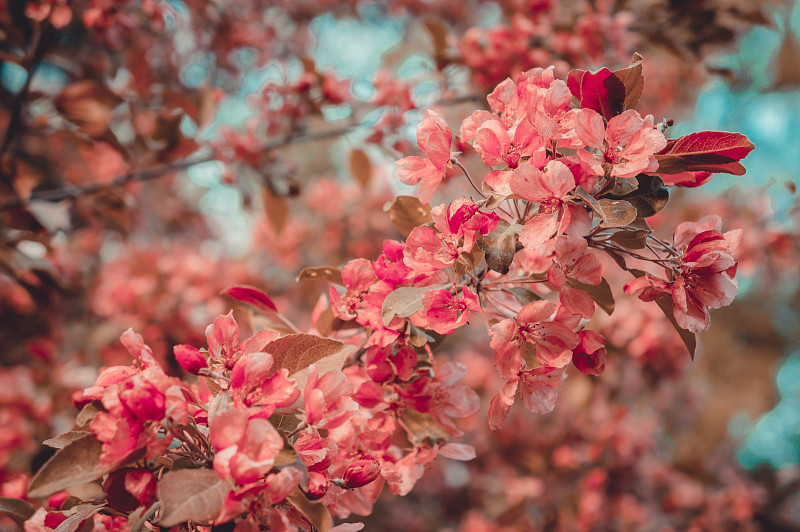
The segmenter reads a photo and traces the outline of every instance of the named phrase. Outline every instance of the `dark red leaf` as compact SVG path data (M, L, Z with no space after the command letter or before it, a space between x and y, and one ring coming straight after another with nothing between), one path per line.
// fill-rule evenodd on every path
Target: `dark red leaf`
M604 116L608 120L623 111L625 99L625 86L609 69L604 68L596 73L586 72L581 78L581 108L587 108L592 109Z
M583 77L586 72L585 70L578 69L574 69L569 72L566 82L569 89L573 96L580 101L581 99L581 82Z
M690 134L675 140L669 141L666 147L656 156L659 162L658 173L673 174L689 171L704 171L714 173L730 173L736 175L744 175L745 169L738 161L747 156L754 146L744 135L737 133L710 131L704 131Z
M274 303L265 293L254 287L246 285L234 285L222 291L221 294L229 296L239 301L252 304L262 310L277 312L277 308Z

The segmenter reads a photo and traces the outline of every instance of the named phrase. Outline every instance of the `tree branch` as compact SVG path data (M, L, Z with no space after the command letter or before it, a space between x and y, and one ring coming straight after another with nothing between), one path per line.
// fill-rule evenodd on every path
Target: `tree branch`
M104 184L90 184L78 186L65 187L33 192L28 200L39 200L55 202L90 195L108 189L118 187L130 182L151 180L165 175L170 172L184 170L196 165L217 160L213 155L204 155L195 158L151 167L133 171L123 174ZM338 137L365 125L365 121L347 126L313 133L288 135L282 139L270 142L261 147L262 151L277 149L293 144L309 142ZM22 207L27 203L18 198L14 198L0 204L0 212ZM440 102L434 105L450 105L477 100L475 95L467 95Z

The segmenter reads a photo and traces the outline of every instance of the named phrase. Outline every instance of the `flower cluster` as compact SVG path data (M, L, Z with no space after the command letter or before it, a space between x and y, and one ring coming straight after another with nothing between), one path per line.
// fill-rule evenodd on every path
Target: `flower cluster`
M502 428L518 395L526 409L540 414L552 411L570 365L592 377L603 373L607 357L606 337L589 327L598 307L610 315L615 304L601 254L639 278L626 286L627 293L644 287L642 299L657 300L681 328L694 332L707 326L709 309L729 303L736 290L734 252L740 233L721 233L718 217L678 226L671 244L657 238L646 220L664 208L669 193L660 174L733 171L753 146L739 134L707 132L669 141L651 116L642 117L635 109L642 83L640 59L622 71L572 71L566 81L555 79L553 68L532 70L502 82L487 98L491 111L474 111L460 126L461 145L472 146L479 162L452 150L452 129L434 111L419 125L417 142L425 157L407 157L398 162L398 177L407 184L420 184L420 199L401 195L387 209L404 241L386 240L377 259L352 259L341 268L306 268L298 279L330 281L328 302L320 301L312 315L313 329L304 334L282 315L268 295L250 286L233 286L224 293L283 323L268 327L251 318L246 339L232 313L217 318L206 330L206 348L181 343L172 349L176 362L196 383L167 375L142 337L129 330L120 339L135 363L104 369L93 386L73 395L80 412L77 429L53 440L58 452L31 480L31 496L49 496L75 485L104 478L105 503L122 515L138 514L164 528L186 523L218 525L231 522L243 529L357 531L358 525L332 526L332 516L368 515L385 484L394 494L407 495L436 456L466 461L476 456L472 446L454 441L464 434L456 420L476 414L480 400L472 388L458 383L467 371L461 362L437 360L436 348L472 320L485 324L500 385L489 405L489 427ZM464 198L428 207L448 168L458 167L482 198ZM30 519L47 527L68 515L54 503ZM65 463L75 455L87 456L80 475L67 475ZM488 167L479 185L466 166ZM668 280L632 267L665 268Z

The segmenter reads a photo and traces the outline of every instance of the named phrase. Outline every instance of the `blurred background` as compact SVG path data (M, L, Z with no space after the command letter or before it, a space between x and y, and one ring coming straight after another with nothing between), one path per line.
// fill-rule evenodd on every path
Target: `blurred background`
M326 297L327 285L294 281L301 268L377 257L385 239L400 239L383 208L398 194L414 194L395 179L395 160L417 152L415 130L427 107L440 111L454 131L472 110L488 108L485 97L499 82L531 68L553 66L561 79L572 69L624 68L636 52L644 57L645 87L639 113L675 120L669 138L707 129L744 133L757 147L744 161L745 176L718 175L700 188L672 188L670 204L651 224L666 239L678 223L712 213L722 215L725 230L744 228L738 277L740 294L732 306L712 313L712 328L701 336L694 362L659 311L617 293L617 311L593 323L610 341L608 368L600 378L570 374L554 413L539 417L517 407L503 432L491 433L485 420L488 401L497 390L487 337L480 324L447 340L441 354L467 364L467 383L478 390L486 404L461 426L479 458L466 464L440 458L406 498L384 494L367 520L367 530L455 530L800 530L800 243L796 189L800 147L800 8L792 1L702 0L698 1L412 0L392 1L0 0L0 421L0 496L23 496L30 475L46 456L39 442L72 426L71 392L92 385L100 367L129 362L117 339L129 326L142 334L166 366L179 373L170 346L180 343L204 346L204 326L236 304L218 293L231 284L249 283L266 291L295 323L310 330L312 310ZM434 205L473 192L455 173L437 193ZM456 142L466 161L480 167L470 146ZM247 322L246 310L236 307L237 320Z

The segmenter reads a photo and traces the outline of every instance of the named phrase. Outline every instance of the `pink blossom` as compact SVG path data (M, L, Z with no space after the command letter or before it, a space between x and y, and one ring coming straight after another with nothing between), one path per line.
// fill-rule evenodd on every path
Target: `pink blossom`
M337 318L348 321L358 317L360 311L364 306L364 300L367 292L374 281L375 275L372 263L365 259L355 259L347 263L342 269L342 279L346 292L342 297L332 284L329 293L331 309Z
M442 289L427 291L423 297L423 302L426 315L428 328L432 329L440 334L451 334L458 328L466 324L469 317L469 311L480 313L481 309L477 296L467 287L462 287L462 297L457 299L449 290Z
M587 319L591 318L594 313L595 306L593 301L587 293L579 289L567 285L567 278L589 285L597 285L601 283L603 270L598 258L593 254L587 254L588 244L584 238L564 235L556 237L555 247L556 257L547 274L548 279L555 288L560 291L559 296L562 306L573 313Z
M547 241L559 231L559 222L561 218L561 227L569 226L570 215L569 210L565 208L563 198L575 188L575 181L572 173L567 166L559 161L550 161L543 172L531 165L523 165L512 176L510 183L511 189L516 195L525 200L539 203L539 209L537 214L526 222L519 236L520 241L527 249L533 249Z
M603 117L594 110L586 108L578 111L575 117L575 130L585 146L599 151L598 157L583 149L578 151L578 157L597 175L604 175L604 163L612 166L611 175L617 177L634 177L641 172L655 172L659 165L654 155L666 147L666 140L663 134L655 128L652 114L643 118L632 108L610 119L606 127L604 123Z
M579 332L580 344L574 349L572 360L577 369L586 374L595 375L601 375L605 368L607 352L605 347L606 343L606 339L600 334L595 331L587 330Z
M495 351L495 367L503 378L515 378L522 369L523 360L521 349L527 345L535 347L537 360L543 365L562 367L570 362L573 348L579 344L578 336L572 330L558 322L551 320L558 309L557 304L543 300L530 303L522 308L515 319L506 318L490 328L491 346Z
M420 201L424 204L429 203L435 191L444 177L446 170L450 165L452 136L450 128L438 113L429 110L427 118L421 122L417 129L417 143L419 147L426 155L424 159L413 156L403 158L397 162L398 171L397 175L401 182L408 185L414 185L421 182L418 194Z

